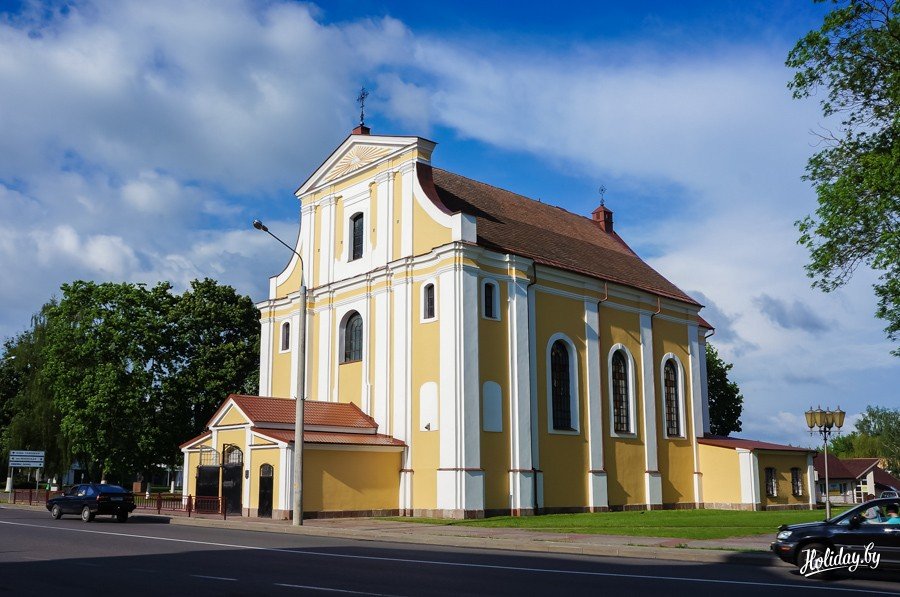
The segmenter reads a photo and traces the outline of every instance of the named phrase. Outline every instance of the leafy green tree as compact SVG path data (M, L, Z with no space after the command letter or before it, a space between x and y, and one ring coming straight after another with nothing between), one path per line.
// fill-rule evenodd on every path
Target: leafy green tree
M863 458L880 457L881 449L881 445L878 438L856 431L836 436L834 436L830 443L829 451L835 456L839 458Z
M706 352L710 426L712 434L726 436L733 432L741 431L742 427L740 419L743 407L743 397L737 384L728 379L728 372L733 368L733 364L723 362L714 345L706 343Z
M799 242L810 251L811 258L805 269L816 287L828 292L845 284L860 265L869 266L880 274L874 290L878 300L876 315L888 322L885 331L890 340L900 339L900 4L894 0L830 0L835 7L825 18L821 28L810 32L798 42L789 54L786 64L797 71L789 85L795 98L806 98L821 88L827 91L820 104L824 116L841 118L840 130L822 135L824 148L809 160L804 178L813 184L819 197L816 213L797 222L800 233ZM900 347L892 352L900 357Z
M900 474L900 409L892 409L881 407L868 406L862 417L856 424L856 429L860 434L876 438L879 445L877 456L886 459L888 470Z

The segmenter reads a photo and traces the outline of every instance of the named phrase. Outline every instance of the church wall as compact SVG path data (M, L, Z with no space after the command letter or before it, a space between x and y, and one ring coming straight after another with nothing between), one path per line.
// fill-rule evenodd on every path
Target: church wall
M413 254L418 255L430 252L435 247L443 245L452 241L452 233L450 229L437 222L426 213L417 200L413 200Z
M362 378L363 364L361 360L352 362L340 363L338 366L338 386L339 390L338 401L352 403L363 409L362 396ZM371 322L367 321L365 325L370 325ZM367 358L366 354L363 358Z
M396 174L393 179L393 220L392 224L393 228L392 235L393 241L391 249L390 260L398 259L401 255L402 223L401 219L402 207L402 177Z
M646 504L644 473L645 463L643 429L643 398L639 381L641 363L640 324L638 314L617 309L605 304L600 308L600 350L601 366L604 449L608 483L608 497L610 506L615 507ZM634 423L635 435L628 437L611 437L612 417L609 390L609 352L615 344L622 344L627 348L634 360Z
M440 366L439 357L440 331L439 322L444 306L436 303L437 319L426 323L421 322L422 312L422 287L425 281L417 281L412 283L411 334L411 346L415 348L410 353L411 387L411 445L413 477L413 509L437 509L437 469L439 465L440 429L442 421L437 420L437 430L422 430L421 425L422 403L422 388L427 383L432 383L439 388L440 378ZM440 290L436 288L436 301L442 296ZM441 411L438 404L435 412Z
M304 512L387 510L397 510L399 497L399 474L401 453L397 451L371 451L347 449L336 449L305 446L303 480L304 484L303 503Z
M537 385L536 390L540 467L543 472L543 507L548 508L586 507L588 500L586 481L589 468L588 445L585 432L587 407L584 380L586 380L584 302L538 290L535 296ZM578 399L578 413L572 412L573 422L578 424L578 432L550 432L547 364L550 338L557 333L564 333L575 347L575 353L569 355L576 360Z
M662 504L691 503L695 501L693 484L694 458L693 444L696 440L692 423L690 361L687 343L687 328L685 324L674 322L657 317L653 319L654 368L657 407L658 467L662 480ZM674 354L680 363L681 373L679 381L682 385L682 401L679 407L683 423L684 438L666 438L663 380L661 367L664 354Z
M219 419L218 425L223 426L245 424L248 422L240 413L236 408L232 407Z
M762 450L757 450L759 480L760 496L762 506L767 509L809 507L807 456L806 452L786 453L778 453ZM768 466L776 469L777 489L775 497L767 496L766 487L766 475L765 470ZM794 467L799 468L801 473L801 485L804 494L800 496L793 496L791 482L791 471Z
M483 294L479 282L479 303L477 307L479 315L479 386L481 394L481 466L485 475L485 510L509 508L510 433L509 340L509 318L507 310L508 283L498 282L498 293L500 298L499 321L483 318ZM486 382L494 382L500 386L502 411L502 431L484 431L485 387Z
M701 444L699 450L701 471L703 472L703 501L707 507L715 507L715 505L726 505L739 504L741 500L741 489L740 466L737 451L733 449Z
M281 318L276 316L275 321L274 330L270 347L272 358L271 396L279 397L291 397L292 395L290 384L291 378L290 372L291 368L291 350L282 352L280 349L281 343L281 326L284 321L289 321L287 317ZM298 331L294 329L295 326L291 325L292 343L293 345L293 335Z

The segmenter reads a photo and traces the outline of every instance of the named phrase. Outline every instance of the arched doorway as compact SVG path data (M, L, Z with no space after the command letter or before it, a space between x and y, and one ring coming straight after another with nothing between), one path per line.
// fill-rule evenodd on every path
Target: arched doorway
M259 477L258 512L258 517L268 518L272 518L274 467L269 464L264 464L260 466Z
M218 453L214 448L207 446L200 447L200 462L197 469L196 484L196 495L207 497L218 497L219 493L220 479L220 471Z
M238 446L232 445L226 445L223 450L222 485L221 493L226 501L226 510L229 515L238 515L242 514L242 488L243 466L243 452Z

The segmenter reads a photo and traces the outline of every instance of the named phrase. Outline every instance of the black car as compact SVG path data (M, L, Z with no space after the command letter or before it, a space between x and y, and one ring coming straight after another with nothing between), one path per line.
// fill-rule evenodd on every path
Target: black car
M900 566L900 524L889 523L889 510L897 511L900 501L895 498L870 500L825 521L781 526L775 540L771 545L771 550L786 562L797 565L804 573L804 564L809 572L809 558L823 557L825 564L835 564L834 569L845 568L852 562L855 554L861 566L872 568L876 555L878 568Z
M64 514L79 514L83 522L91 522L97 514L114 516L118 522L125 522L129 514L135 509L134 494L119 486L106 484L81 484L72 487L62 495L47 500L46 506L54 519L58 519Z

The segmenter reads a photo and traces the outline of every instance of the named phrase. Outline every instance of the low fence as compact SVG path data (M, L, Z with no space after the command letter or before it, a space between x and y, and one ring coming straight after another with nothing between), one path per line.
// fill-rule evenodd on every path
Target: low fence
M210 515L220 515L227 520L227 506L225 497L209 496L184 496L177 494L160 494L138 494L134 495L136 510L155 510L157 514L170 513L185 514L189 517L197 514ZM30 489L15 489L10 494L9 502L13 504L44 505L48 499L62 495L63 491L54 491Z
M225 497L209 496L185 496L174 494L160 494L153 495L139 494L134 495L136 509L145 510L155 510L158 515L165 512L174 513L185 513L189 518L194 514L213 514L220 515L227 520L227 506Z

